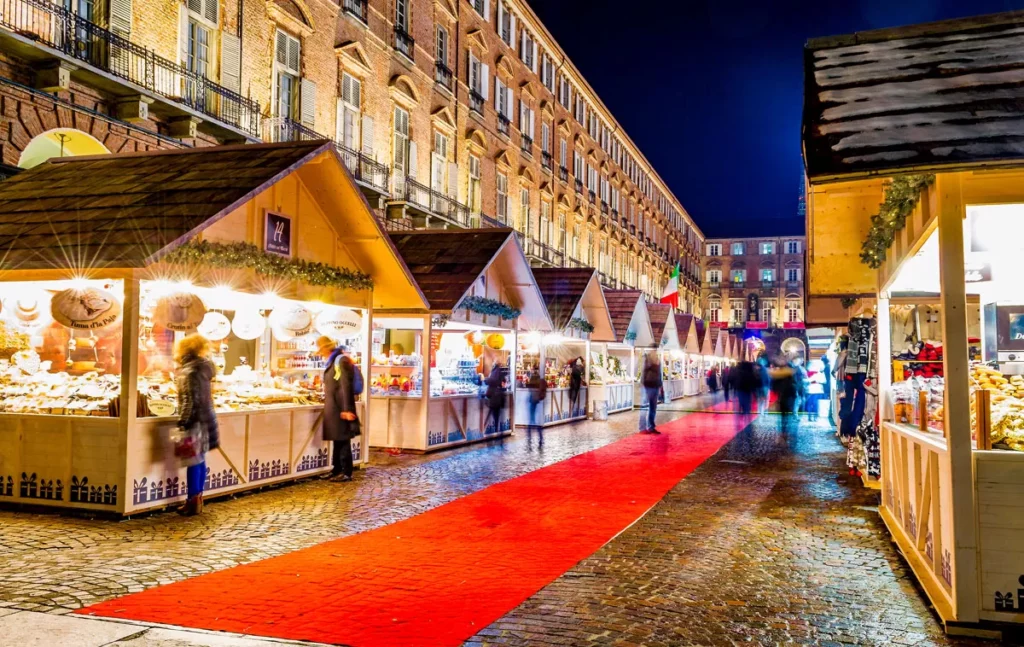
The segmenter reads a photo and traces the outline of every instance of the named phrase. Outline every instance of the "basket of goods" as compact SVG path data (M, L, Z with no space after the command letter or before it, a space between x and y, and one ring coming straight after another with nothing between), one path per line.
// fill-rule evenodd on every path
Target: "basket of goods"
M9 330L3 322L0 322L0 359L10 359L17 352L30 349L29 336L26 334Z

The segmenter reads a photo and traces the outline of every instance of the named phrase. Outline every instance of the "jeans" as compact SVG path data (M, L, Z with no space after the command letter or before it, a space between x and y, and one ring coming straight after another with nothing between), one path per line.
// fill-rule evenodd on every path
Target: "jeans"
M188 466L186 472L187 496L190 498L203 494L206 476L206 466L205 460L194 465Z
M655 420L659 395L659 388L644 387L644 391L648 402L648 429L652 429L655 428Z
M737 398L739 402L740 410L741 414L745 415L749 415L752 410L753 392L746 390L739 390L737 393Z
M351 477L353 473L353 460L351 448L351 442L348 440L332 441L332 463L333 467L332 472L333 475L343 475Z
M543 410L544 399L533 401L532 399L529 404L529 427L534 427L538 428L542 427L544 423Z
M844 382L845 396L841 402L840 415L841 421L840 431L842 436L851 438L856 434L856 430L863 417L865 409L865 394L864 383L865 377L863 373L848 375ZM846 415L843 415L845 409Z
M494 433L500 433L501 429L501 417L502 407L490 407L487 420L488 426L493 418L494 428ZM486 431L487 426L485 426Z

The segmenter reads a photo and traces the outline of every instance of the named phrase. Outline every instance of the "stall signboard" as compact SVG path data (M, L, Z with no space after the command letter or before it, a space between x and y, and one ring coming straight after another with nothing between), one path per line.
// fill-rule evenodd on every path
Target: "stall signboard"
M264 245L265 251L289 257L292 255L292 227L291 218L283 214L267 211L265 225L265 238Z
M745 327L748 329L766 329L769 327L767 321L747 321Z
M120 301L112 294L104 290L90 287L84 289L70 288L57 293L51 301L51 314L55 321L69 328L85 330L94 330L104 328L119 321L122 309Z
M783 322L783 329L804 329L805 327L804 322Z
M160 297L157 301L153 316L154 322L169 330L177 332L189 332L195 330L199 324L203 322L207 311L205 306L199 297L188 292L180 291Z
M316 322L317 331L321 334L336 339L342 339L352 337L359 333L362 327L362 316L357 312L348 308L327 308L318 315Z

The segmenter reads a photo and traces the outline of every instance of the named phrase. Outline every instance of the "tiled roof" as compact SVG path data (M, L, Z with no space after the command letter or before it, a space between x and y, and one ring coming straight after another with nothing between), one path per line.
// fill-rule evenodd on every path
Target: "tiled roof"
M5 269L141 268L157 260L159 254L198 232L214 218L225 213L332 144L323 141L280 144L245 145L54 159L0 182L0 261Z
M655 346L659 346L665 329L668 318L671 313L671 306L667 304L655 303L648 303L647 306L651 323Z
M697 342L702 352L704 349L704 343L708 328L706 324L703 320L699 318L695 320L695 324L697 337Z
M512 230L504 227L472 230L442 230L393 233L391 239L430 305L430 309L436 311L452 310L467 292L512 235Z
M1024 12L1013 12L811 40L805 49L805 77L803 138L807 173L811 181L862 177L873 174L890 175L914 169L928 168L947 170L1024 159L1024 59L1018 54L1024 47Z
M566 327L580 302L588 285L596 272L594 268L534 268L533 273L548 310L554 329L560 331Z
M604 294L612 320L617 342L623 343L634 314L637 302L643 298L643 293L638 290L605 290Z
M680 348L685 348L689 337L690 328L694 318L693 314L686 314L678 313L674 315L679 343Z

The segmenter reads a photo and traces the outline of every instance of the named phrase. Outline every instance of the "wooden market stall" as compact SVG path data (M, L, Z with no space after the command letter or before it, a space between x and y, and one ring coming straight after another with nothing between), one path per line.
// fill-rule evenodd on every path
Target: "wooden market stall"
M657 346L653 333L644 294L638 290L604 290L605 297L615 330L616 340L603 345L606 365L610 364L601 379L601 385L591 384L591 399L605 399L609 404L609 414L629 410L642 403L636 396L636 387L644 353ZM602 396L602 386L609 392Z
M673 317L675 322L675 333L678 338L678 353L673 356L674 360L681 357L682 371L681 390L674 385L671 394L666 393L666 397L671 400L686 396L692 396L700 393L705 382L702 358L701 359L694 314L675 313Z
M669 393L677 391L682 394L682 358L679 350L678 337L675 332L675 322L670 305L666 304L648 302L646 305L654 339L657 347L656 352L662 367L663 377L663 396L666 401L670 399ZM638 381L634 390L635 394L634 399L640 406L644 406L644 393L642 385Z
M810 185L807 210L809 323L835 323L837 307L847 311L849 344L867 360L854 369L854 378L877 378L882 425L860 424L857 433L867 441L867 472L882 482L880 514L949 632L997 636L1008 625L1024 624L1024 552L1020 538L1024 516L1024 365L1018 360L1024 338L1024 296L1019 279L1024 227L1024 156L1011 125L1024 119L1024 69L993 67L993 62L1024 43L1017 12L811 41L808 45L804 138L805 161ZM912 51L914 74L908 76L898 58ZM895 207L881 218L874 217L887 196ZM988 96L1002 96L997 113L988 112Z
M174 456L171 435L177 420L171 349L176 339L195 330L214 341L214 402L220 425L221 447L207 455L207 496L216 496L329 471L330 447L321 437L320 363L309 348L321 333L352 345L357 358L368 359L365 346L373 309L425 302L330 142L305 142L53 159L0 184L0 219L3 223L3 302L0 308L0 501L128 514L169 505L185 498L185 469ZM368 459L367 446L358 438L351 444L357 463Z
M415 451L432 451L510 434L515 416L515 380L509 370L516 365L517 335L521 331L551 332L546 306L524 254L512 230L503 227L474 230L430 230L394 234L391 239L429 304L429 308L415 307L382 308L376 312L370 382L372 421L368 440L373 447L392 447ZM497 367L502 372L507 401L497 426L489 419L484 382Z
M600 374L593 366L592 342L614 341L615 336L612 322L596 271L592 268L534 268L533 273L545 303L554 332L545 335L537 331L523 334L517 368L518 395L516 425L530 424L531 403L542 408L543 424L549 426L587 418L592 391L591 381ZM525 386L533 368L539 368L542 378L547 382L546 397L543 403L537 403L535 392ZM574 400L570 385L573 362L582 361L582 385Z
M716 380L719 388L721 388L722 377L721 368L715 360L711 338L710 330L706 322L699 318L695 318L694 322L701 361L701 377L706 376L709 372L714 371L716 376ZM702 393L710 389L706 380L703 380L701 388Z

